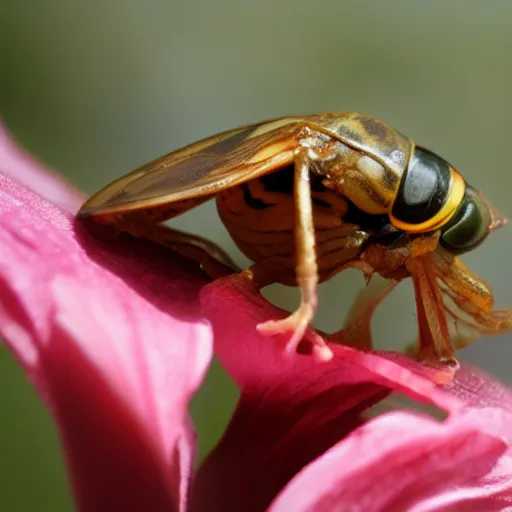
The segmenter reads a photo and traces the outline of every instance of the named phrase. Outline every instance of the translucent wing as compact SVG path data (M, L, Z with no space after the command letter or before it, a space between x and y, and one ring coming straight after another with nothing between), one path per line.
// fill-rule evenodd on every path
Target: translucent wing
M163 156L122 177L106 187L90 199L82 208L79 214L83 216L98 216L146 209L172 203L180 202L193 204L196 199L213 195L227 188L244 182L292 163L294 156L294 151L298 145L297 134L304 124L305 118L281 118L228 131L200 141Z

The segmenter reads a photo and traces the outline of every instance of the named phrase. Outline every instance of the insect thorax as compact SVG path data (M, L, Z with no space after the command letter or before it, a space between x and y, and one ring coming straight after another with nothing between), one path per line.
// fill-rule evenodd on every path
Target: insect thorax
M388 168L371 155L348 146L338 141L332 141L322 156L315 164L317 172L324 176L323 184L336 191L341 195L347 198L363 212L372 215L387 214L391 209L400 184L401 175L399 170Z

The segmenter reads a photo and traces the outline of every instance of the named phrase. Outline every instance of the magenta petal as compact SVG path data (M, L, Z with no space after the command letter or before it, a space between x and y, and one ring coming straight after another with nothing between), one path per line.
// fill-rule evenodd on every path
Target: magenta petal
M52 172L43 168L40 164L35 161L33 157L18 147L13 141L5 128L0 123L0 173L23 184L44 198L67 211L72 213L76 212L85 199L85 195L80 192L63 178Z
M466 406L481 408L486 407L491 407L503 409L512 412L512 390L483 371L469 365L463 365L457 373L457 377L448 385L443 386L451 394L463 400Z
M335 355L334 361L318 363L310 356L295 355L287 358L283 350L283 336L268 338L258 333L256 325L269 319L282 317L283 313L260 296L240 289L233 279L228 277L209 284L202 289L201 296L203 310L213 324L215 335L215 352L228 372L239 386L247 393L268 388L270 383L282 382L291 387L305 388L304 379L325 383L320 386L330 387L332 383L344 383L373 382L394 390L402 391L410 396L436 405L447 410L451 410L461 406L462 402L441 391L431 380L451 378L451 371L443 372L421 365L406 357L395 353L364 353L346 346L330 345Z
M258 335L255 325L280 314L278 310L256 296L241 292L229 278L208 285L202 290L201 297L204 310L212 323L215 335L215 352L222 364L241 388L241 397L231 423L222 440L199 470L194 486L195 509L200 510L232 510L257 511L265 509L280 490L301 469L364 422L363 412L395 390L424 403L432 404L449 412L456 412L463 406L463 402L437 386L427 376L437 376L437 372L396 354L368 354L343 346L333 346L334 358L328 362L318 363L310 356L295 355L286 358L279 340Z
M194 452L194 435L187 416L188 401L202 379L211 356L211 331L200 314L197 294L204 281L179 259L174 260L150 244L117 241L124 253L120 254L88 237L78 225L75 231L70 217L17 183L0 175L0 331L53 411L59 426L80 510L183 510Z
M511 502L512 476L509 472L493 490L486 488L485 482L509 446L503 439L481 430L473 411L457 416L441 424L429 419L406 413L389 413L366 424L319 458L295 477L271 506L270 512L305 511L360 510L364 511L405 510L413 512L465 510L482 511L502 510ZM510 414L497 410L501 423L512 424ZM488 413L480 411L481 417Z

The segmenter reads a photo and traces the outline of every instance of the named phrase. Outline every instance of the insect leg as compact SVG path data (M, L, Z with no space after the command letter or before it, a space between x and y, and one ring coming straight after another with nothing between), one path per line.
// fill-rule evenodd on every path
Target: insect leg
M356 347L361 350L372 350L373 346L371 331L371 321L377 308L396 286L400 282L393 280L374 279L359 293L351 307L345 320L343 328L335 333L324 336L328 341Z
M161 223L175 216L180 210L180 206L172 205L146 211L142 210L102 219L104 224L111 225L116 231L127 233L138 238L145 238L164 246L184 256L197 262L205 272L214 279L241 271L228 255L214 243L204 238L183 232L167 226ZM189 209L181 207L183 211ZM199 203L204 201L195 201Z
M241 271L238 267L224 251L214 243L204 238L179 231L164 225L156 225L146 232L144 232L144 236L157 243L163 245L184 256L197 262L205 273L213 279L223 277Z
M441 358L449 362L453 361L453 348L462 348L478 337L505 332L512 328L512 310L494 310L494 297L491 289L487 283L472 273L460 259L440 250L432 255L431 261L418 258L410 263L414 282L417 288L418 316L420 327L420 337L419 354L423 359L434 358Z
M318 280L317 265L315 247L315 233L313 219L313 212L310 182L310 166L306 154L298 153L295 163L294 184L295 215L296 221L295 229L296 277L296 282L301 292L301 302L299 308L286 318L276 321L272 320L258 325L258 330L267 335L272 335L291 332L292 336L287 345L287 349L294 352L305 333L316 312L317 304L317 295L316 291Z

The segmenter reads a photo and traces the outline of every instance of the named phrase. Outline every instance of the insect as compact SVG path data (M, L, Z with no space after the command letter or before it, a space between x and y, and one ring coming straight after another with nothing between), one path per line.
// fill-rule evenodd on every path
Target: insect
M376 307L397 283L411 276L414 286L419 328L418 356L423 359L453 360L454 347L462 346L479 335L498 333L512 327L512 310L493 310L494 298L489 285L471 273L458 257L482 243L488 234L506 222L479 191L469 185L458 171L441 157L418 145L384 122L359 112L343 112L274 119L231 130L192 144L157 159L110 184L86 202L78 215L136 236L151 238L195 260L214 278L238 271L228 255L210 241L171 229L161 223L215 197L220 217L239 249L255 263L243 273L257 290L274 282L300 287L301 305L286 318L260 324L257 329L266 334L289 333L293 350L300 343L317 310L317 285L349 267L360 269L368 279L375 273L389 279L389 286L377 295L360 301L343 329L326 337L333 342L366 336L365 346L370 349L369 322Z

